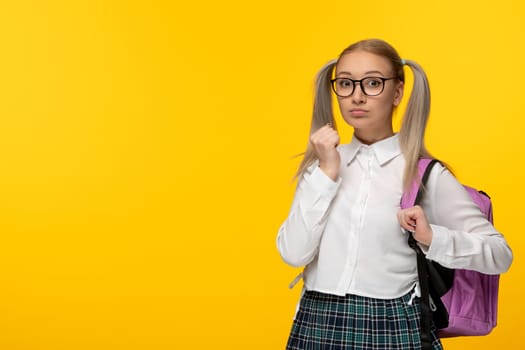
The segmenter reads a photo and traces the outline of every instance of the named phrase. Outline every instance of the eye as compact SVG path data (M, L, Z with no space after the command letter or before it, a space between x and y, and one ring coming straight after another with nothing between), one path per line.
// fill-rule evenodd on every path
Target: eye
M351 80L347 79L338 79L337 82L337 86L340 88L351 88L353 86L353 82Z
M365 85L371 88L377 88L381 86L383 82L382 81L380 78L367 78L365 82Z

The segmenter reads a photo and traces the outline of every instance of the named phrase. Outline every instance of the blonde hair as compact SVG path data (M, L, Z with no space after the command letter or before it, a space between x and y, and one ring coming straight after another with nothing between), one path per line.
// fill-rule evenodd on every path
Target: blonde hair
M422 157L431 157L424 144L424 136L430 110L430 91L427 77L420 65L410 60L402 60L396 50L389 44L382 40L376 39L370 39L357 42L349 46L340 54L338 59L329 62L317 73L314 96L314 105L310 131L310 135L326 124L330 124L336 128L333 112L331 88L331 80L334 68L341 57L346 54L359 50L375 54L386 58L391 64L395 75L400 81L405 82L403 66L407 65L411 68L414 78L414 85L404 114L399 136L400 147L406 161L403 179L403 185L406 190L417 177L418 160ZM296 177L302 176L306 169L317 160L309 142L304 157L296 173Z

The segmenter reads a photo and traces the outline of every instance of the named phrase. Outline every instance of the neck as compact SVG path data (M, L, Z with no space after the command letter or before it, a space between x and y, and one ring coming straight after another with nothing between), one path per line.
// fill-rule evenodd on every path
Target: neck
M392 129L388 129L390 130L385 130L381 132L374 132L376 133L368 132L364 132L361 130L354 130L354 135L358 140L364 144L369 145L385 139L390 137L394 135L394 133Z

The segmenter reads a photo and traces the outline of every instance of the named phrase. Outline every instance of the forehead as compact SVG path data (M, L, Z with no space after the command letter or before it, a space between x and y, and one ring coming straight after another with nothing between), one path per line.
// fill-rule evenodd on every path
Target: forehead
M336 67L336 74L351 75L349 76L358 77L372 73L380 73L383 75L387 75L391 73L393 69L391 64L387 58L371 53L364 51L355 51L353 52L347 53L340 57Z

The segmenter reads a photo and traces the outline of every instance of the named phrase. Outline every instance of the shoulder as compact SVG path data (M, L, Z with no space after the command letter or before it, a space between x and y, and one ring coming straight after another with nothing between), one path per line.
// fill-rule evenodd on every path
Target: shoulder
M458 195L461 197L466 197L467 195L466 191L464 187L458 180L446 164L447 163L437 162L433 167L429 175L426 185L431 197L439 196L439 195L452 197Z

